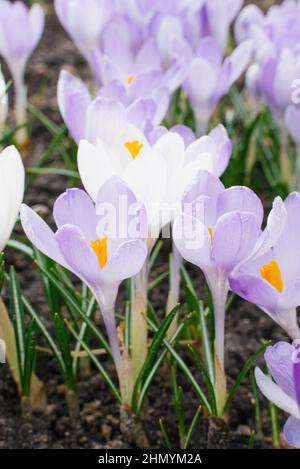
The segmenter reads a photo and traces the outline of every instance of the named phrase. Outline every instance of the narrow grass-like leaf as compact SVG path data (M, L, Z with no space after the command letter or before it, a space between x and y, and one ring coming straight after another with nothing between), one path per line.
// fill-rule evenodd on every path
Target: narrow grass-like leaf
M62 358L65 364L66 373L65 374L66 379L66 383L65 383L70 390L75 391L76 389L76 379L74 373L73 374L72 359L70 349L69 338L66 330L64 321L58 313L54 313L54 324L56 333L57 341L59 345L62 354Z
M149 273L153 268L154 266L159 254L164 243L163 240L158 240L155 246L152 251L151 256L150 254L149 264L148 269L149 267Z
M185 442L184 441L183 449L187 449L189 447L190 441L193 435L199 418L201 411L202 407L200 406L199 406L194 416L188 431Z
M164 425L162 417L161 419L160 417L159 422L160 428L162 433L163 439L167 448L168 449L172 449L172 446L167 432Z
M37 266L48 278L68 304L71 306L76 313L80 317L82 321L86 322L89 328L99 342L101 346L105 349L110 357L113 358L111 350L105 338L100 332L95 325L86 315L81 309L77 303L75 302L73 298L69 293L58 281L53 274L49 272L42 266Z
M146 378L142 388L139 394L139 398L138 405L136 412L138 416L141 413L146 395L151 384L166 355L167 353L167 348L163 349L160 355L157 359L154 365L149 373ZM181 333L183 328L185 327L185 323L181 323L174 334L170 340L170 344L172 345L177 339Z
M226 413L229 409L233 398L240 384L245 377L254 365L256 362L258 358L265 350L268 345L270 345L270 341L265 341L265 343L247 360L238 376L230 391L225 404L223 412Z
M170 313L166 317L159 328L157 329L152 341L151 345L149 349L143 366L136 380L134 387L132 399L132 408L135 409L137 408L139 390L142 385L143 381L147 375L151 370L156 360L159 349L161 346L162 342L165 337L168 330L177 312L179 305L176 305Z
M176 365L173 364L171 367L171 380L173 388L174 399L175 407L176 418L177 418L179 434L181 443L185 440L186 437L185 420L183 408L183 393L182 389L179 385L178 387L177 378Z
M174 359L190 383L196 395L206 408L209 414L212 415L212 409L210 404L208 400L192 374L188 367L183 360L178 354L168 341L164 339L163 343ZM153 322L147 317L147 320L153 331L157 331L157 328Z
M24 380L25 352L25 338L24 315L24 311L23 304L21 298L21 294L20 287L15 271L14 267L11 267L9 276L10 280L9 286L10 298L10 308L12 316L12 321L14 329L16 344L20 382L21 389L23 389L25 385Z
M64 362L61 356L61 353L56 344L49 333L38 315L32 306L28 301L24 295L22 295L22 301L24 306L26 310L29 314L35 321L38 328L48 344L53 353L53 354L56 359L63 377L65 377L66 370Z
M194 360L197 367L202 375L206 385L208 391L210 403L211 403L212 411L213 415L217 415L217 408L215 392L213 383L211 381L206 368L204 367L198 354L194 347L192 345L188 345L188 349L190 352Z
M23 396L30 396L31 384L32 374L34 370L35 366L36 358L36 323L33 318L30 323L26 334L25 349L25 353L24 376L24 388L22 391Z
M81 343L86 341L86 338L88 330L88 326L86 322L83 322L82 324L78 335L79 339L76 344L75 348L75 352L79 352L81 349ZM93 297L92 297L86 310L86 318L91 319L95 311L96 301L97 300ZM76 355L73 359L73 372L75 376L78 371L79 359Z
M203 350L203 354L206 367L210 382L214 387L215 373L214 367L213 350L213 344L210 338L209 333L207 328L205 311L202 302L199 302L199 317L201 329L201 334Z
M65 321L69 329L78 342L80 342L81 346L85 350L103 378L106 383L111 390L118 402L119 404L123 403L119 392L107 373L95 355L80 337L68 321Z

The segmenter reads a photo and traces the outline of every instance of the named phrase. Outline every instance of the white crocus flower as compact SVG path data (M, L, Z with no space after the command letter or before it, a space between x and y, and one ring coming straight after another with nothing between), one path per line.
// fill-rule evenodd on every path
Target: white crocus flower
M0 218L1 222L0 231L0 252L3 250L10 237L18 216L21 203L23 202L25 174L24 168L20 154L14 146L9 146L0 153Z

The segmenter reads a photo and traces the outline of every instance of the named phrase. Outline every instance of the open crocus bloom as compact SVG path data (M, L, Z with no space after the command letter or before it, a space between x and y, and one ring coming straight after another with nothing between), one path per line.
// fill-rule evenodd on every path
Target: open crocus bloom
M8 147L0 153L0 190L1 194L0 201L1 220L0 241L0 252L3 250L10 236L17 219L23 198L24 192L25 171L20 154L14 146Z
M110 0L85 0L84 2L81 0L55 0L54 5L56 13L63 27L70 36L78 48L79 50L89 63L91 62L92 49L98 46L105 25L113 13L113 2Z
M234 187L225 190L219 179L206 171L200 171L183 196L182 201L182 214L177 217L174 223L173 234L175 244L183 258L199 267L204 273L211 291L214 305L215 324L216 383L218 398L218 410L221 415L226 396L224 362L224 334L225 306L229 288L229 278L236 269L245 262L265 253L274 243L279 238L285 223L285 207L280 197L275 200L273 209L269 216L266 229L262 233L261 229L263 218L263 207L261 202L254 192L245 187ZM223 376L218 384L218 369Z
M299 348L284 342L280 342L272 346L267 348L264 358L274 380L267 376L258 368L255 369L255 376L258 387L268 400L272 401L275 405L289 414L291 414L284 426L284 436L289 445L300 449L300 396L299 389L300 378L299 355Z
M112 175L116 175L122 178L134 192L137 200L145 204L148 211L149 221L149 227L153 238L157 237L161 228L172 220L180 204L180 199L187 185L193 178L195 173L201 169L205 169L220 176L226 168L230 159L232 146L227 134L223 126L219 126L208 135L195 141L186 148L183 138L177 132L168 132L159 137L153 145L150 144L144 134L132 125L128 124L116 135L113 127L109 127L109 131L103 139L98 139L96 146L86 141L80 141L78 156L78 165L81 178L88 193L95 200L98 188ZM160 219L163 211L163 219Z
M256 256L255 260L246 263L237 271L234 274L230 280L230 286L235 293L249 301L257 305L262 309L286 331L293 339L300 338L300 333L296 318L296 309L300 302L300 285L299 281L300 271L300 256L298 247L300 228L300 194L295 192L290 194L287 198L284 203L287 214L287 218L285 226L280 238L277 241L263 256Z
M220 99L228 92L230 88L243 73L251 60L252 52L252 41L246 41L236 48L232 54L223 61L223 52L215 38L207 37L201 41L195 55L186 43L185 48L185 52L188 65L186 81L184 83L184 88L191 102L195 115L198 135L205 133L209 119ZM183 49L178 47L179 51Z
M96 209L90 197L83 191L78 189L69 189L57 199L54 206L53 215L58 229L55 234L44 221L31 209L23 204L21 208L21 219L23 228L30 241L43 253L72 272L88 285L95 295L102 313L119 377L121 368L121 360L116 328L114 310L119 285L123 280L131 277L139 272L145 261L147 253L146 245L143 240L147 233L147 221L144 207L136 202L134 195L126 185L117 178L111 178L102 186L97 195L97 204ZM121 202L125 200L127 209L119 215L123 207ZM103 218L105 214L107 219L104 224ZM118 220L125 222L120 226Z
M129 104L124 97L121 90L114 83L110 86L114 88L114 93L101 93L106 96L99 96L93 100L85 84L79 79L63 69L59 76L57 96L59 108L62 116L72 136L77 144L82 139L86 139L92 143L96 144L97 138L107 138L111 142L113 138L113 134L116 133L128 122L135 124L142 130L153 123L157 117L160 119L156 112L156 107L153 100L141 98L136 100Z

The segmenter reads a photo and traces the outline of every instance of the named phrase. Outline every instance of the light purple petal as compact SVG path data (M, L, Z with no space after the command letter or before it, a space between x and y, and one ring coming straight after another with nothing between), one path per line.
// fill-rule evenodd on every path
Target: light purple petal
M147 121L153 121L156 110L156 105L154 101L150 99L139 98L132 103L126 110L127 116L127 121L134 125L142 131Z
M102 87L101 88L98 94L98 96L112 100L118 101L125 105L126 106L128 102L128 98L126 90L123 84L117 80L113 80L108 84Z
M114 141L115 136L125 123L126 119L126 111L124 106L119 102L105 98L97 97L91 104L88 109L86 126L87 140L92 143L96 144L98 138L102 139L106 143L111 146Z
M297 418L300 419L300 412L297 403L289 396L276 384L258 368L255 368L255 376L256 382L259 388L266 398L272 402L278 407L283 410Z
M275 381L280 387L286 393L293 398L295 398L295 389L293 371L293 361L292 361L294 350L295 350L293 346L286 342L281 341L277 343L273 346L268 347L265 352L264 357L270 371Z
M299 107L298 107L291 105L289 105L285 113L285 124L287 128L287 129L294 141L297 146L300 146L300 111Z
M236 186L225 190L219 197L218 202L218 215L220 216L226 213L235 211L242 212L249 212L253 214L257 217L259 223L262 224L264 213L263 206L258 196L250 189L246 187L242 186Z
M185 145L185 147L187 147L193 143L196 139L196 138L195 134L190 127L183 125L179 124L174 126L169 130L172 132L177 133L183 138Z
M64 225L56 232L55 237L63 257L70 270L75 274L83 281L89 285L92 289L100 283L100 278L101 268L95 253L85 239L82 233L78 227L71 225Z
M286 440L289 445L295 448L300 449L300 419L298 419L292 416L290 416L286 422L284 426L284 436Z
M213 68L218 69L221 67L221 64L223 56L222 51L217 41L212 37L207 37L203 39L202 39L197 50L197 56L202 58L209 62Z
M197 219L183 213L175 219L173 226L173 239L177 249L183 258L187 261L197 266L204 271L208 268L211 269L212 265L210 253L211 249L211 240L207 227Z
M146 239L148 231L146 210L143 204L138 203L134 194L124 181L117 177L112 177L104 183L99 190L97 198L97 211L98 217L103 216L103 220L105 221L107 208L114 209L115 220L112 220L111 227L115 232L110 232L110 227L101 229L102 233L98 233L100 237L105 232L109 238L127 239L136 238ZM101 224L99 219L98 226L100 230Z
M229 82L229 86L231 86L239 79L246 69L250 63L253 52L253 45L252 41L246 41L239 45L229 57L227 60L231 63L231 72Z
M58 83L58 90L57 94L58 104L61 114L72 136L77 144L83 138L85 137L86 125L86 116L88 107L91 101L91 98L87 88L83 82L68 72L64 70L60 73Z
M142 268L147 258L148 250L146 243L141 240L138 239L127 241L121 244L106 264L101 273L101 281L108 284L113 283L117 283L136 275Z
M275 288L270 284L268 282L257 276L251 275L240 275L236 277L231 277L229 280L231 290L239 296L244 299L262 308L267 310L271 314L275 315L277 311L278 302L279 298L279 294Z
M66 224L77 226L81 231L87 242L92 241L96 239L96 226L97 222L95 206L90 198L85 191L78 189L68 189L66 192L59 196L55 202L53 210L53 216L57 226L59 228Z
M23 204L20 210L20 215L22 226L26 235L33 245L44 254L58 263L66 267L66 263L62 256L58 245L56 241L55 236L53 232L40 216L35 213L31 208Z
M212 241L212 257L219 268L227 272L231 272L244 259L252 252L260 232L261 223L257 216L249 212L230 212L220 217L214 229Z

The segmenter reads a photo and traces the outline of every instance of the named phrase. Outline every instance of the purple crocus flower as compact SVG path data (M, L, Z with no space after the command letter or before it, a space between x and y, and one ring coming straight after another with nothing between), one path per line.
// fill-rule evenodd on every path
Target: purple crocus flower
M104 27L114 12L114 0L85 0L84 2L81 0L55 0L54 5L56 13L63 27L72 39L79 50L91 66L92 54L93 47L98 47Z
M128 102L132 102L134 99L151 97L157 104L161 103L163 92L169 102L169 94L181 85L184 78L184 70L182 64L174 61L165 68L161 53L157 43L152 37L142 40L138 27L131 22L127 17L121 17L117 16L112 19L103 33L101 47L93 49L93 72L98 86L111 86L112 82L116 83L119 89L122 88L122 94L125 95Z
M40 5L36 4L29 9L24 3L19 1L12 3L6 0L0 1L0 53L4 58L12 75L16 94L15 103L15 113L16 123L20 125L24 124L27 120L26 110L27 106L27 93L24 81L25 70L27 62L39 42L43 32L44 26L44 13ZM27 139L26 133L23 128L17 136L20 144L25 144Z
M230 27L242 6L245 0L213 0L215 1L205 0L200 11L200 33L202 38L207 36L214 37L223 51L226 49Z
M285 221L285 206L280 198L275 199L274 205L269 217L266 229L262 233L261 229L263 218L263 207L261 202L254 192L246 187L234 187L225 190L220 180L208 172L200 171L182 198L182 214L174 221L173 234L175 244L183 258L199 267L204 273L212 294L215 318L215 344L216 390L219 412L221 416L226 397L226 383L224 365L224 336L225 306L229 289L229 279L232 273L244 262L268 251L281 234Z
M242 10L237 19L235 25L235 36L238 43L250 38L256 41L258 40L261 46L269 45L273 45L278 52L287 48L295 53L299 50L300 34L299 30L300 12L299 3L296 1L284 0L281 5L272 5L265 15L256 5L248 5ZM257 55L261 55L262 49L254 47Z
M114 134L117 134L124 125L128 122L137 126L142 130L146 128L151 128L160 118L159 113L162 108L157 109L153 100L141 98L135 100L129 105L120 88L117 85L111 84L111 91L109 94L108 89L104 90L93 100L87 87L82 81L66 71L62 71L59 76L57 97L60 111L63 118L72 136L77 144L82 139L86 139L92 143L96 144L97 139L101 138L111 144Z
M215 38L207 37L200 42L196 55L190 50L186 49L187 71L187 77L184 83L184 88L191 102L195 115L196 120L197 134L201 135L205 134L209 120L216 106L221 98L228 92L230 88L245 70L250 61L252 53L252 41L245 42L238 46L232 54L223 62L223 53Z
M268 347L264 357L274 381L263 373L259 368L255 368L255 376L258 387L268 400L272 401L275 405L289 414L291 414L284 426L284 435L287 442L290 446L300 449L300 400L299 385L300 381L299 354L299 348L288 343L284 342L279 342L273 346Z
M97 299L104 321L120 382L122 378L122 364L117 335L114 308L119 286L123 280L131 277L139 272L145 262L147 254L147 248L144 239L147 233L147 221L145 209L142 205L136 203L136 198L128 187L120 179L113 177L106 182L99 190L95 207L91 199L84 191L77 189L69 189L56 200L53 211L53 215L58 229L55 234L48 226L32 209L25 205L21 206L21 220L25 233L33 244L43 253L72 272L88 285ZM121 212L124 199L128 210ZM119 219L123 222L121 226Z
M248 301L256 304L284 329L293 339L300 338L300 331L297 322L297 316L296 309L300 302L300 285L299 281L300 269L300 259L298 246L300 229L300 194L295 192L288 196L284 203L287 216L286 223L281 235L268 251L252 260L246 263L231 276L230 281L230 287L237 294Z

